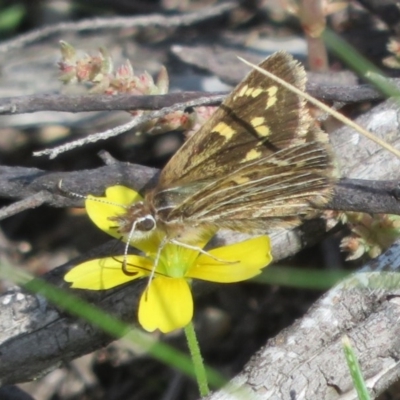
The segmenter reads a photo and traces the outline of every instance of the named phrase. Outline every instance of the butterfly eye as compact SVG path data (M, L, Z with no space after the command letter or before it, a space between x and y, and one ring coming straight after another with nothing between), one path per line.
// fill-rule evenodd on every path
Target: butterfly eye
M143 231L150 231L154 229L156 224L155 221L154 217L151 215L147 215L143 217L139 219L138 218L137 224L136 226L138 230Z

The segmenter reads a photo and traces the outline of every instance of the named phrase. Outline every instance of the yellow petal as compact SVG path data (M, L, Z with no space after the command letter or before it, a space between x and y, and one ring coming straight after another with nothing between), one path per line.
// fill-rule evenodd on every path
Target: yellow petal
M218 261L207 255L201 254L193 266L188 273L187 277L223 283L237 282L249 279L259 274L262 268L266 266L272 261L270 239L266 236L261 236L256 238L211 250L209 253L221 260L226 260L226 262Z
M117 221L112 221L108 218L125 214L127 210L126 207L135 202L142 200L142 198L136 191L121 185L113 186L106 189L106 197L100 197L88 196L85 202L86 211L93 222L102 230L114 237L119 239L121 235L117 230Z
M139 193L132 189L125 186L120 185L117 185L106 188L106 200L118 204L128 206L135 202L143 200Z
M106 290L142 277L148 275L152 267L152 263L148 259L138 256L130 255L126 257L127 267L124 273L122 266L124 256L102 258L88 261L81 264L73 268L65 275L64 280L72 284L72 288L96 290Z
M150 285L142 295L139 306L138 319L144 329L151 332L157 329L164 333L167 333L185 326L191 321L193 314L193 300L189 285L185 279L181 279L162 277L159 276L154 278Z

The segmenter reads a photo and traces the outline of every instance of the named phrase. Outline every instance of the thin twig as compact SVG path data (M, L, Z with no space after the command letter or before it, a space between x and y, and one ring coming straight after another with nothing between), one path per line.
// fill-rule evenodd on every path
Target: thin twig
M40 111L79 112L95 111L136 110L158 110L165 107L170 107L177 103L181 103L201 98L207 98L207 104L217 105L221 103L226 96L227 92L180 92L161 95L155 95L137 96L129 94L110 95L100 94L70 95L50 95L46 94L22 96L4 98L0 99L0 114L4 115L11 114L31 113Z
M237 3L229 2L210 7L206 7L199 11L194 12L182 15L168 17L161 15L157 15L128 17L106 18L85 19L78 22L69 22L52 25L33 31L27 34L21 35L15 39L7 41L0 45L0 53L5 53L13 49L17 49L22 48L29 44L57 33L76 31L90 31L102 29L143 27L152 26L165 27L172 28L170 27L188 26L223 14L232 10L237 7Z
M7 218L11 216L19 213L26 210L35 208L40 206L44 204L50 200L54 196L48 192L44 191L41 191L31 196L16 202L8 206L2 207L0 210L0 220Z
M117 136L156 118L159 118L176 111L195 106L214 103L216 98L208 98L201 98L186 102L176 104L172 106L140 116L125 124L102 132L91 135L85 138L74 141L51 149L46 149L32 154L35 156L49 155L49 159L53 159L62 153L84 145Z

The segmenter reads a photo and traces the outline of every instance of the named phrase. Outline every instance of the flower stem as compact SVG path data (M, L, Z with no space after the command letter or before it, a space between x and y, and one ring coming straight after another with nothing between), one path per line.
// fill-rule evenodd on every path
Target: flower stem
M184 329L193 364L194 369L201 398L209 394L209 389L206 372L201 354L199 345L192 321L184 328Z

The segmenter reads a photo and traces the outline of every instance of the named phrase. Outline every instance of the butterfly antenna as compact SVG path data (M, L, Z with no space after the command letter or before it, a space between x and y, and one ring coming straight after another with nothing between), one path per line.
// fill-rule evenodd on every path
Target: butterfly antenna
M132 224L132 228L131 228L127 237L125 247L123 256L123 260L122 267L123 271L126 271L127 263L128 250L134 233L136 229L136 226L138 222L138 220L137 220Z
M161 242L158 248L156 256L154 261L152 270L149 277L145 295L146 296L151 283L154 278L156 269L158 265L160 259L161 253L166 244L167 244L168 240L166 237L164 237Z
M62 185L63 183L62 178L58 183L58 185L57 186L60 191L61 192L66 195L66 196L79 198L84 199L86 200L88 197L84 195L75 192L69 191L71 190L65 189Z
M113 202L99 198L93 197L91 197L74 192L71 191L62 187L62 180L60 180L57 186L60 191L65 195L70 197L74 197L82 199L87 200L93 201L109 205L117 206L128 210L129 206Z

